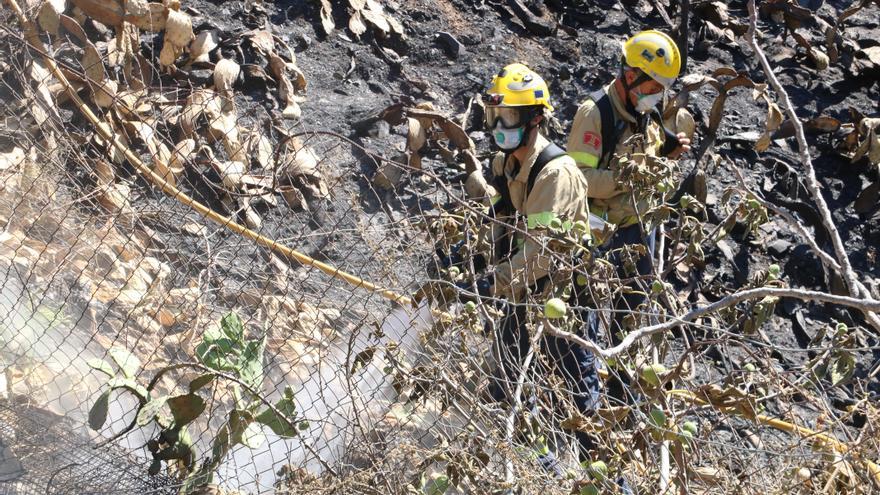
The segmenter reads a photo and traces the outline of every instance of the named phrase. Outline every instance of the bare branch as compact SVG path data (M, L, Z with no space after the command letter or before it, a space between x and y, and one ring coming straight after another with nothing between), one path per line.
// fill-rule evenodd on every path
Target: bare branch
M735 293L723 298L716 302L704 307L695 309L682 316L673 318L665 322L641 328L626 335L618 345L605 349L599 347L596 343L569 332L562 331L549 324L545 324L547 332L556 336L576 343L605 359L614 357L626 351L636 342L649 336L669 330L681 324L690 322L703 316L715 313L723 309L744 302L769 297L786 297L811 302L831 303L860 310L866 313L880 312L880 301L872 299L861 299L808 290L788 288L773 288L763 287Z
M749 0L748 4L749 16L749 28L746 35L747 40L754 51L769 82L782 100L788 117L794 128L798 144L798 152L800 160L804 168L805 183L818 209L823 224L830 235L836 256L841 268L841 274L851 296L856 297L862 296L871 297L860 286L828 206L821 192L821 185L817 179L803 128L788 94L776 76L769 62L757 41L755 35L757 22L757 14L754 0ZM866 312L865 316L868 321L876 330L880 331L880 317L870 312Z

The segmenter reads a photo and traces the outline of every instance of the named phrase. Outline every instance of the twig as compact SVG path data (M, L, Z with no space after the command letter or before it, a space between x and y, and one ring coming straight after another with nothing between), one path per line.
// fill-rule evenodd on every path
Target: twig
M574 334L557 329L550 324L546 324L549 333L573 342L589 350L604 359L612 358L624 352L637 341L655 334L670 330L676 326L690 322L702 316L714 313L728 307L744 302L767 297L786 297L811 302L819 302L835 304L860 310L864 312L880 312L880 300L868 299L860 299L821 292L789 288L774 288L762 287L738 292L725 297L718 301L707 306L695 309L682 316L672 318L666 322L641 328L626 335L618 345L606 349L598 346L595 342L583 338Z
M769 82L783 102L790 121L794 128L798 144L798 155L803 166L806 186L812 197L820 214L821 221L830 235L836 257L841 267L841 274L852 297L871 297L861 287L850 262L844 245L827 204L821 192L821 186L818 182L805 136L804 128L796 112L788 94L776 76L755 36L757 21L755 0L749 0L748 4L749 18L749 26L746 37L760 63ZM868 310L864 316L876 330L880 332L880 317Z
M515 425L515 419L522 407L522 401L521 397L522 391L527 374L537 348L544 331L544 324L540 322L530 340L530 347L528 352L524 359L517 381L513 396L513 406L505 421L505 439L508 445L512 448L513 444L513 436ZM512 462L508 459L505 463L505 481L512 486L514 481L514 475Z

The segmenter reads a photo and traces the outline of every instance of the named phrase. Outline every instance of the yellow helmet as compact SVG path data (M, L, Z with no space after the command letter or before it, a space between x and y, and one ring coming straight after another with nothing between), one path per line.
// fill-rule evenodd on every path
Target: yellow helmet
M626 65L640 69L667 89L669 89L680 73L681 67L681 56L677 45L674 40L665 33L655 30L646 30L638 33L626 41L623 46L623 57Z
M514 107L543 106L552 112L553 108L549 101L550 95L549 89L543 78L523 64L516 63L505 66L493 79L491 85L484 97L484 101L487 106L502 107Z

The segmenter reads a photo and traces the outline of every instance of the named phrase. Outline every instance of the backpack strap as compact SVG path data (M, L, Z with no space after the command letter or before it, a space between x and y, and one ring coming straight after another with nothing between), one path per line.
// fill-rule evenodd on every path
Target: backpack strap
M606 91L596 91L591 97L599 110L601 123L602 155L599 162L599 168L606 168L608 158L613 152L616 147L620 134L615 124L614 112L610 98Z
M529 195L539 174L548 163L566 153L562 148L551 142L548 146L544 148L533 163L528 176L527 184L526 197Z

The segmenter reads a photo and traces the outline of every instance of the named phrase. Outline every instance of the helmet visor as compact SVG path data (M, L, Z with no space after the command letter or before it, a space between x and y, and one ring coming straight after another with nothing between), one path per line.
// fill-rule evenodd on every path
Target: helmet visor
M487 106L485 111L486 123L489 128L493 128L497 126L499 120L504 128L512 128L521 127L527 119L528 113L524 108L511 107Z

